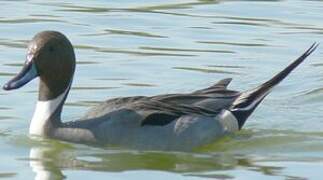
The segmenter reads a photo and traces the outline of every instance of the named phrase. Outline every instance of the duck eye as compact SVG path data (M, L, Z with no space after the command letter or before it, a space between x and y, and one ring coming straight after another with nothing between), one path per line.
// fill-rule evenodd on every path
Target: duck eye
M53 52L54 51L54 47L52 46L50 46L49 49L50 52Z

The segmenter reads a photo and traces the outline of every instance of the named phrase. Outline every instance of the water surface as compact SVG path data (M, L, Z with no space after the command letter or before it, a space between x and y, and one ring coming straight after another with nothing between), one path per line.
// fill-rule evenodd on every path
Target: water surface
M64 121L73 120L81 116L87 109L108 98L138 95L154 95L163 93L188 92L210 85L220 79L230 77L235 78L229 88L240 90L245 90L265 81L297 57L314 42L321 42L323 35L323 2L299 0L274 1L214 1L210 0L140 1L107 2L99 1L0 1L0 84L3 84L20 69L25 57L27 42L38 32L44 30L58 30L67 35L75 46L78 62L73 87L63 113ZM37 96L37 80L19 90L10 92L0 91L0 178L10 179L63 179L87 179L91 177L98 179L204 179L212 178L227 179L322 179L323 156L323 51L321 47L267 98L249 120L241 132L225 137L214 143L191 152L147 152L123 149L116 147L99 148L46 139L30 139L27 134Z

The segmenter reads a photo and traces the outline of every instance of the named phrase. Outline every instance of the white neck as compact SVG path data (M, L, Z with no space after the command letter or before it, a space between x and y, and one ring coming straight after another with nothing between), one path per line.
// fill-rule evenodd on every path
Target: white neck
M50 117L57 109L64 99L67 92L68 92L69 88L68 86L64 92L54 99L46 101L39 101L37 102L35 111L32 119L31 122L29 130L29 134L33 135L37 135L41 136L45 135L45 128L46 124Z

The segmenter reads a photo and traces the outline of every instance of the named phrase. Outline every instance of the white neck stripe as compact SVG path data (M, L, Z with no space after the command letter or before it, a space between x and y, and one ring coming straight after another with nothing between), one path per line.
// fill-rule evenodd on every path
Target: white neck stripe
M54 99L46 101L39 101L37 102L35 111L32 119L31 122L29 130L29 134L42 136L43 135L45 134L45 129L46 123L49 119L51 115L55 112L63 100L64 100L65 96L69 90L70 86L68 86L64 92Z

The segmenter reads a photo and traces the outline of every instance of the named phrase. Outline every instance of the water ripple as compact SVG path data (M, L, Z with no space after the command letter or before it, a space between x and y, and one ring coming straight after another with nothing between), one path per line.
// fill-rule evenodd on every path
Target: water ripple
M15 75L16 75L16 73L2 72L0 72L0 76L2 76L9 77L7 76L11 77Z
M312 90L309 91L304 94L303 95L303 96L312 95L323 95L323 87L319 88Z
M240 73L229 71L215 69L203 68L187 67L173 67L173 69L184 70L199 72L208 73L212 73L227 74L240 74Z
M122 7L114 7L108 8L93 6L84 6L72 4L64 4L52 3L48 4L42 3L37 3L44 5L57 6L61 8L63 8L58 10L59 11L78 12L85 13L103 13L115 11L127 11L131 12L136 11L136 12L140 11L145 12L152 12L160 10L164 10L185 9L189 9L195 6L200 5L214 4L218 3L218 1L213 0L209 1L201 1L197 2L181 3L169 3L167 4L163 3L159 5L138 5L135 7L127 7L125 8L121 6Z
M0 174L0 178L12 178L16 176L17 176L18 173L10 172L1 172Z
M96 61L76 61L76 64L81 65L87 65L96 64L100 64L100 62Z
M97 105L103 102L101 101L77 101L75 102L66 102L65 104L66 106L70 106L85 107L89 107Z
M158 38L167 38L167 36L165 36L157 35L145 32L139 31L120 30L114 29L105 29L104 31L106 32L90 34L86 34L83 36L100 36L112 34L119 35L123 35L136 36L141 37Z
M252 22L236 21L216 21L218 22L213 22L214 24L225 25L237 25L242 26L240 25L253 26L269 27L271 26L269 25L264 23L256 22Z
M138 51L133 50L129 50L112 48L107 48L94 46L86 45L76 45L73 47L80 49L93 50L97 52L108 53L128 54L132 55L149 56L186 56L190 57L195 56L197 55L186 54L172 53L163 53L158 51L156 52Z
M116 89L120 87L114 87L100 86L101 87L97 86L85 87L76 86L78 87L73 87L70 89L77 90L103 90Z
M9 116L0 116L0 121L3 120L13 119L17 119L17 117Z
M155 87L158 85L143 83L124 83L122 84L128 86L141 87Z
M262 43L247 43L235 42L231 42L215 41L197 41L198 43L211 44L225 45L236 46L251 47L262 47L269 46L269 45Z
M233 65L207 65L207 67L215 68L219 68L234 69L242 69L247 68L245 66Z
M233 54L236 52L229 50L215 50L199 49L191 49L175 48L171 48L155 47L148 47L142 46L144 47L140 47L140 49L149 50L161 51L165 51L182 52L199 52L216 53L228 53Z
M0 46L15 48L25 49L27 46L25 42L21 41L17 41L6 39L0 39Z
M63 20L53 19L37 18L20 18L18 19L0 19L0 25L1 23L4 24L20 24L31 23L48 22L67 22Z

